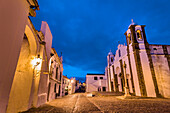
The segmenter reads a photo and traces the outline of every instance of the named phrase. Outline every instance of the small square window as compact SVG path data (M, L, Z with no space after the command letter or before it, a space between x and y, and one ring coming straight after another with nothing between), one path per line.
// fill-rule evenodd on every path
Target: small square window
M103 79L103 77L100 77L100 79Z
M157 48L153 48L153 50L157 50Z
M121 52L119 48L119 57L121 57Z
M55 94L56 93L56 89L57 85L55 83L54 90Z
M96 77L94 77L94 80L98 80L98 78Z

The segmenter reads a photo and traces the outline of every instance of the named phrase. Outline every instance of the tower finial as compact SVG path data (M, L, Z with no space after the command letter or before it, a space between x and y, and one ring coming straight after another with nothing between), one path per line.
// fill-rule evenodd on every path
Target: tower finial
M133 19L131 19L131 22L134 23Z

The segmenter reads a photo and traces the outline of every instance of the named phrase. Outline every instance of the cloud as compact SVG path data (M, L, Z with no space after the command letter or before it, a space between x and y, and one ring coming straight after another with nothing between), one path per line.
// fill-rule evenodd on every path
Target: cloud
M77 79L75 80L80 80L81 82L85 82L85 77L87 73L87 71L83 70L82 69L78 67L74 67L74 66L63 63L65 74L63 74L69 78L75 77ZM91 73L98 73L98 71L91 71ZM68 73L70 74L67 74Z
M169 5L170 1L166 0L162 1L158 0L144 0L140 1L132 0L73 0L51 0L47 2L46 0L42 0L38 2L40 6L40 11L37 11L37 17L31 18L36 28L39 29L42 20L47 22L49 25L53 35L53 46L58 53L63 52L64 62L65 67L64 74L73 75L71 71L66 67L72 68L76 71L84 73L84 74L79 75L75 73L74 76L83 76L90 71L96 72L103 73L107 61L106 57L111 48L114 54L117 49L118 41L121 43L126 43L124 33L127 29L133 18L136 23L146 25L146 33L149 43L154 43L169 44L170 40L169 36L170 30L170 14L170 9Z

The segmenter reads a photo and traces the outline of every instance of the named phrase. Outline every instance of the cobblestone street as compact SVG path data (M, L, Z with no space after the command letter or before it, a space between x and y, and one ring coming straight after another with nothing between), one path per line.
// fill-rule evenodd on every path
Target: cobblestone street
M48 103L38 108L33 108L25 112L26 113L84 113L88 112L95 113L103 113L122 112L138 112L136 113L142 112L146 112L161 113L166 112L166 113L170 112L170 99L160 99L156 98L148 99L150 98L144 99L121 99L115 98L118 96L99 96L88 98L85 93L79 93L77 94L69 95L62 98L59 98Z

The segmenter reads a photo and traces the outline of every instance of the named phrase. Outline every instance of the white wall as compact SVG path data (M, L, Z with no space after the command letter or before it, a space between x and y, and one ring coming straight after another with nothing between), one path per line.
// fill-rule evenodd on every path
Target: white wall
M51 56L50 56L52 44L52 40L53 36L52 37L51 31L48 24L46 23L48 22L42 21L41 28L41 30L40 30L43 34L45 38L46 46L46 48L47 58L49 62Z
M102 91L102 87L106 87L106 91L108 91L107 86L107 81L108 83L107 78L107 77L103 75L86 75L86 92L98 91L98 87L101 87L101 91ZM98 77L98 80L94 80L94 77ZM103 79L100 79L100 77L103 77Z
M0 112L3 113L6 111L7 107L8 99L9 99L9 95L13 79L20 52L24 34L26 24L28 16L29 6L26 0L1 0L0 3L1 4L0 11L1 18L0 25L0 34L1 38L0 45L0 54L1 52L0 59L0 79Z
M167 59L164 54L163 50L162 45L150 45L151 52L152 56L153 66L154 66L155 74L158 86L159 92L161 95L167 98L170 98L170 72ZM169 50L170 46L167 47L168 53L169 55L170 53L170 51ZM152 49L154 48L158 49L156 50Z
M44 73L44 72L48 72L49 68L48 66L49 66L50 55L51 51L52 43L52 35L50 29L48 25L45 21L42 21L41 28L41 30L39 30L43 33L45 40L46 44L44 45L46 46L45 49L47 50L42 50L43 52L43 56L44 60L42 64L42 70L45 71L41 73L40 77L38 93L38 101L37 106L39 106L47 102L48 87L49 83L49 75ZM46 57L47 55L47 59Z
M147 96L150 97L156 97L156 95L153 81L151 72L149 62L149 60L145 49L144 44L139 44L140 50L140 59L143 73L145 85L146 87Z

